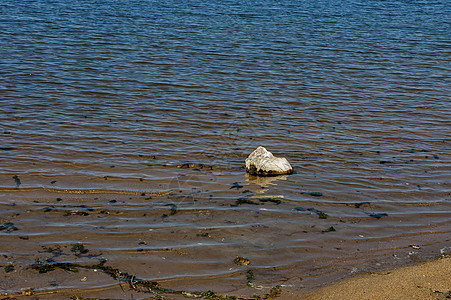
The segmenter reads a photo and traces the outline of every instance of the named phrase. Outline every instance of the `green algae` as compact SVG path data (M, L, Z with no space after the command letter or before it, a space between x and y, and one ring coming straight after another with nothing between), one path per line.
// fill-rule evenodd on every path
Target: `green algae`
M281 204L283 202L279 199L269 198L259 198L261 199L257 199L261 202L266 203L266 202L273 203L277 205Z
M329 232L333 232L337 230L332 226L327 229L322 231L324 233Z
M14 227L14 223L10 222L5 222L4 224L0 225L0 231L10 232L15 231L19 230L18 229L15 225Z
M15 269L13 265L8 265L4 267L4 271L7 273L14 271Z
M70 250L71 252L75 252L77 256L81 254L86 254L88 251L89 250L85 248L83 244L74 244Z
M254 274L252 270L248 270L246 275L247 281L247 286L252 287L254 287L255 286L253 282L254 278L255 280Z
M316 213L319 217L319 219L326 219L328 215L325 213L321 211L314 208L309 208L306 210Z
M143 280L138 278L133 274L129 274L111 266L106 265L107 260L103 259L93 264L83 264L67 262L59 262L50 258L45 260L37 260L31 266L32 269L37 271L41 274L53 271L57 269L61 269L68 272L77 272L81 269L101 271L116 280L127 283L130 289L139 293L152 293L151 299L170 299L165 295L180 295L186 298L198 298L210 300L236 300L253 299L257 300L264 299L271 299L277 297L281 294L280 286L273 287L268 293L260 296L256 295L252 297L246 297L222 295L211 290L195 292L189 292L182 290L175 290L161 286L157 281ZM69 250L77 255L88 252L83 244L74 244ZM252 270L246 271L246 285L250 287L255 287L253 281L255 277ZM235 264L246 266L250 264L250 260L241 256L237 256L234 260ZM75 295L69 299L80 300L93 300L99 298L85 298ZM8 270L12 271L15 268L12 266L7 266Z
M279 199L269 198L262 198L256 199L260 202L257 202L245 197L243 197L237 199L234 204L231 204L232 207L234 207L245 204L256 205L264 205L264 203L273 203L277 205L281 204L283 202Z
M245 198L240 198L235 201L235 204L231 204L232 207L237 206L244 204L258 205L260 204L252 200Z
M256 295L252 297L230 296L220 294L210 290L202 292L188 292L181 290L176 290L164 287L155 281L142 280L128 273L120 271L119 269L105 265L106 260L102 260L95 264L89 265L85 265L73 263L61 262L56 262L51 259L48 259L44 261L36 261L36 263L32 265L32 269L36 270L40 273L46 273L54 270L58 268L70 272L78 272L79 269L86 269L99 270L112 277L113 279L128 283L130 289L138 292L149 293L153 294L152 299L171 299L164 296L165 295L180 295L186 298L200 298L210 300L236 300L253 299L257 300L264 299L272 299L280 296L281 292L280 286L275 286L267 293L261 296ZM252 270L248 270L246 274L247 285L250 287L254 287L254 274ZM84 298L73 294L70 299L79 300L89 300L100 299L98 298ZM242 258L247 262L250 260Z
M266 299L276 298L280 296L282 292L280 285L276 285L276 286L272 288L269 292L261 297L261 298L259 296L259 299Z

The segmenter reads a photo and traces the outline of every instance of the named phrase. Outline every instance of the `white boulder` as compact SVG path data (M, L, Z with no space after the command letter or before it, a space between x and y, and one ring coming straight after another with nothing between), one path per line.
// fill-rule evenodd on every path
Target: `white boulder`
M245 161L246 166L246 170L249 174L263 176L270 176L292 174L293 170L290 164L286 158L282 158L274 157L272 153L267 151L264 147L260 146L251 153Z

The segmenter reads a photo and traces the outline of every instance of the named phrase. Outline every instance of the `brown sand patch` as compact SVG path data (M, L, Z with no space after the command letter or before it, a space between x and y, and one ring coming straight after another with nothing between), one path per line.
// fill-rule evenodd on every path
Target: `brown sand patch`
M355 278L351 278L304 295L300 298L305 299L399 299L447 299L451 298L451 258L447 257L417 265L400 268L392 271L363 275ZM284 294L283 297L289 299L296 299L295 295Z

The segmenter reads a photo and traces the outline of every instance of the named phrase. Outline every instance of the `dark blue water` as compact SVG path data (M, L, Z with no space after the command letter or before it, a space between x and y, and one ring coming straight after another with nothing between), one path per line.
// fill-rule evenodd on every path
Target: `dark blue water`
M80 1L1 1L0 10L0 224L14 223L18 231L5 225L0 232L0 266L14 265L17 272L1 273L0 291L15 292L28 287L47 289L109 287L118 282L103 280L56 279L56 272L36 277L29 268L37 258L59 260L49 248L64 251L64 261L91 263L103 256L111 264L144 279L163 280L186 290L197 277L198 289L253 295L256 286L268 287L283 282L287 290L302 292L360 271L383 269L433 257L450 245L451 102L450 97L451 2L447 1ZM296 172L291 176L266 180L245 176L244 158L260 145L290 161ZM82 243L98 256L79 257L68 251L74 243ZM232 260L238 255L250 258L250 266L236 266ZM256 275L255 287L246 287L246 272L251 269ZM178 250L169 260L158 251L169 248ZM409 244L422 244L421 250L412 257ZM234 205L243 197L258 204ZM309 207L327 213L328 219L322 219ZM311 278L300 283L293 278ZM30 281L7 279L16 276ZM337 232L323 232L332 226Z

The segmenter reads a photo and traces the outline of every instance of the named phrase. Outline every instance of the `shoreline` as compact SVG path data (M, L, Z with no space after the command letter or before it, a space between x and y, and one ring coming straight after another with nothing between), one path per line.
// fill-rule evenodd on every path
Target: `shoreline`
M334 283L304 294L297 295L289 293L283 293L280 299L306 299L310 300L321 299L396 299L451 299L451 255L443 255L438 258L433 260L414 265L397 268L389 271L363 274Z
M210 292L201 296L201 299L210 299L212 295L219 297L215 299L279 299L285 300L298 299L314 300L318 299L346 299L350 300L365 299L430 299L439 300L451 298L451 256L446 253L435 259L414 265L401 267L386 271L362 274L333 283L305 293L296 294L287 291L282 287L269 291L258 298L239 296L229 296ZM56 299L67 298L76 296L81 298L88 297L94 299L108 297L122 296L134 294L134 296L140 298L147 295L138 290L131 291L126 288L120 288L121 284L109 287L84 290L65 289L48 292L26 293L18 294L0 295L0 299L10 299L11 295L15 299L28 299L31 295L36 296L40 299ZM172 299L186 299L184 293L168 294L163 292L160 296Z

